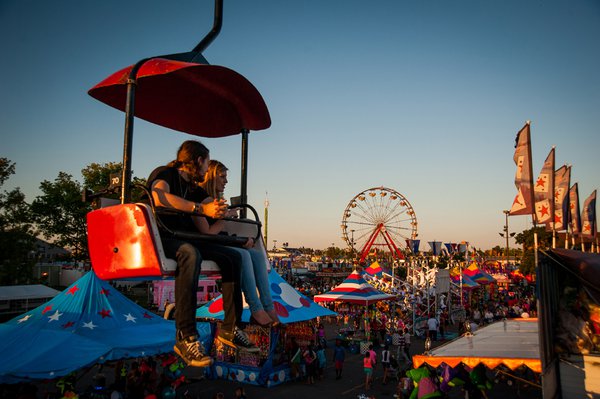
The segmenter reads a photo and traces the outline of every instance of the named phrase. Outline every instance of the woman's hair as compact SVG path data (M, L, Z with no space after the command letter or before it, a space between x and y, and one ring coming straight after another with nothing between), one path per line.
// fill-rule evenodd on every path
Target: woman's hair
M198 158L206 159L209 155L209 150L205 145L198 141L193 140L189 140L182 143L177 152L177 159L172 161L166 166L178 168L184 168L192 175L192 179L197 182L201 182L205 176L200 176L200 170L197 162Z
M220 198L220 193L217 192L216 181L217 176L222 173L228 171L228 168L222 163L216 160L210 160L208 167L207 172L202 183L200 184L212 198Z

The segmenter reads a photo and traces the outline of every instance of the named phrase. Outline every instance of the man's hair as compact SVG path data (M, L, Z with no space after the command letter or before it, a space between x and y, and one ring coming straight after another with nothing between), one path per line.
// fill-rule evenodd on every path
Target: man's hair
M198 158L206 159L209 155L209 150L205 145L198 141L193 140L189 140L182 143L178 150L176 159L170 162L167 166L178 168L184 167L188 171L189 171L193 180L198 183L203 181L204 177L200 172L200 169L198 165Z

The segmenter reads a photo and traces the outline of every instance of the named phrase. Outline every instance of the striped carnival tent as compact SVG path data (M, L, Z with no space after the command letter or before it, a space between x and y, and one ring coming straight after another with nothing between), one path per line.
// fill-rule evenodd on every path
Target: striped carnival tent
M378 290L368 283L364 279L359 272L355 270L340 284L330 291L326 293L314 296L313 300L316 302L327 302L336 301L366 305L368 305L383 300L393 299L395 296Z
M364 270L364 272L371 276L374 276L381 277L383 273L383 270L377 261L375 261L368 267Z
M477 263L473 262L469 267L464 270L463 274L469 277L470 279L479 284L486 284L495 283L496 281L492 276L478 267Z
M462 285L463 285L463 289L468 290L480 287L480 284L474 281L470 278L467 275L463 274ZM460 276L458 275L451 275L451 279L453 283L458 284L460 284Z

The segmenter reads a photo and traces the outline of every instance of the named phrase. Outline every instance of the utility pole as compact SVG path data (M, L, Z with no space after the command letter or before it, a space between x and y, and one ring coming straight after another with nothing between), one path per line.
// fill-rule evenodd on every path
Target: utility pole
M268 245L268 207L269 205L268 194L266 191L266 195L264 203L264 239L265 245Z
M502 210L505 215L505 220L504 231L503 233L499 233L500 235L501 236L506 238L506 267L508 268L510 258L509 239L509 238L514 236L515 235L514 231L513 233L509 233L508 218L510 211L508 210Z

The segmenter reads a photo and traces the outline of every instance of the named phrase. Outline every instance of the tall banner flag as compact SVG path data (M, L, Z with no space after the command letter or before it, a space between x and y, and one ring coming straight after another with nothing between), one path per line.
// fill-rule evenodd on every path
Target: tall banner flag
M547 157L540 173L534 184L535 209L536 217L536 223L541 224L553 223L554 219L554 190L555 148L553 147Z
M582 211L581 215L582 229L582 236L587 237L591 237L595 238L597 229L596 220L596 190L594 190L590 196L585 200Z
M441 254L442 244L442 242L434 241L432 242L428 242L428 243L431 248L432 252L434 256L437 256Z
M578 189L578 183L576 183L569 189L569 222L571 227L571 231L573 235L579 235L581 232L581 223L579 202Z
M515 146L515 150L513 158L516 165L515 184L518 192L514 200L509 215L526 215L535 213L533 190L532 192L533 180L530 131L530 122L528 121L522 129L517 133Z
M570 182L571 166L563 165L562 167L555 171L554 210L554 230L559 231L566 230L568 225L569 207L569 200L568 196L569 192Z

